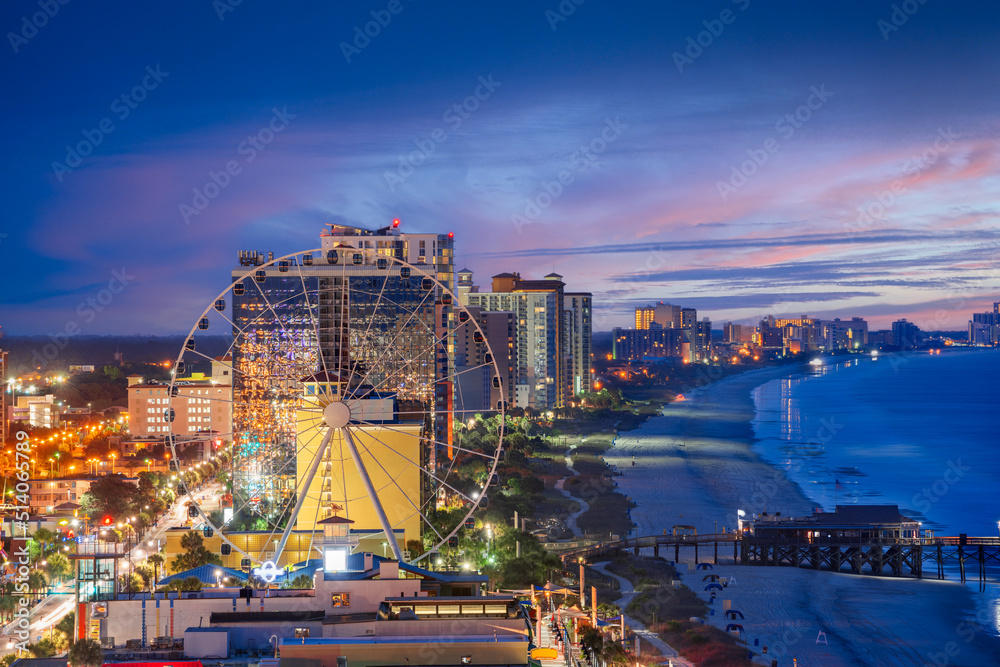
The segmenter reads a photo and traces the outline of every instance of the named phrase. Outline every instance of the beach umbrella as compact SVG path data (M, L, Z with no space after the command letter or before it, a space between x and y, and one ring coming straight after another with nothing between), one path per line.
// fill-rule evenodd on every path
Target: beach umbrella
M721 584L715 583L711 583L707 585L706 585L704 590L708 591L711 590L716 589L721 591L723 589L722 588Z
M719 575L715 574L711 574L703 576L703 581L711 580L712 581L718 581L719 577Z
M729 624L725 627L727 632L733 631L737 631L743 633L744 631L743 626L739 624Z
M706 570L710 570L714 569L712 565L708 563L701 563L697 565L697 569Z
M726 619L734 619L738 616L741 620L745 619L743 613L737 610L730 609L725 612Z

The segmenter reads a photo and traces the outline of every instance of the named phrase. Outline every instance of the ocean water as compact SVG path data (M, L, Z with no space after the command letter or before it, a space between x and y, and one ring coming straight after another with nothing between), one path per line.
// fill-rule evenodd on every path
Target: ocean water
M898 504L903 513L919 520L937 535L997 536L1000 519L1000 351L946 351L940 354L881 355L877 361L860 357L846 362L827 361L792 377L769 381L754 390L756 448L768 461L786 472L818 506L831 511L835 504Z

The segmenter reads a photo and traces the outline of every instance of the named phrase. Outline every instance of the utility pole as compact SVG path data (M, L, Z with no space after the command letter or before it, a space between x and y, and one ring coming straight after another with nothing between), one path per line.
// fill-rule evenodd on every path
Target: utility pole
M515 531L521 530L520 529L519 517L517 509L514 512L514 525ZM516 558L520 558L521 553L520 550L520 542L518 539L516 542Z
M585 562L582 556L579 560L579 595L581 611L586 608L585 585L585 571L584 566Z
M0 420L2 435L1 443L6 443L8 434L7 385L7 369L8 351L0 351L0 383L3 383L0 387L0 409L2 409L2 414L0 414ZM11 395L13 400L13 387L11 387Z

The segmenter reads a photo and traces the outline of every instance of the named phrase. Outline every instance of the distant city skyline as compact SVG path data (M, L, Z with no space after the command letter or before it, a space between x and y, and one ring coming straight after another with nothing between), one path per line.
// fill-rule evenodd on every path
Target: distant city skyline
M163 10L114 2L101 12L68 3L41 26L32 26L37 1L0 6L2 76L7 140L1 170L7 188L0 231L0 324L6 334L54 334L73 324L76 335L184 333L229 281L229 270L239 250L273 250L276 256L316 248L325 222L377 228L399 218L408 233L455 232L455 268L471 268L480 282L507 270L534 280L555 271L577 290L593 292L594 331L631 326L635 307L663 301L695 308L714 322L756 323L763 317L864 318L877 330L905 317L925 330L965 330L972 313L987 312L1000 295L1000 242L995 195L1000 189L1000 99L991 93L1000 46L994 34L998 9L991 3L915 3L910 14L890 3L781 5L737 0L693 5L517 2L494 6L442 6L378 1L332 6L317 2L293 7L180 1Z

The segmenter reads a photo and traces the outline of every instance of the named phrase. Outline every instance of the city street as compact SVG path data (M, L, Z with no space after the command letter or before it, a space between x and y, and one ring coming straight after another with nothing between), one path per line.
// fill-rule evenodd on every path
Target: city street
M182 526L188 521L187 496L180 496L157 522L148 530L139 543L132 547L127 558L122 558L118 564L119 573L128 572L130 557L134 566L144 561L147 556L166 544L166 534L169 529ZM51 594L42 599L30 612L30 632L29 643L37 642L69 613L74 610L74 582L71 580L54 588ZM213 481L192 495L207 512L220 509L221 484ZM21 640L14 632L19 628L16 620L0 628L0 656L6 655L15 651L15 644Z

